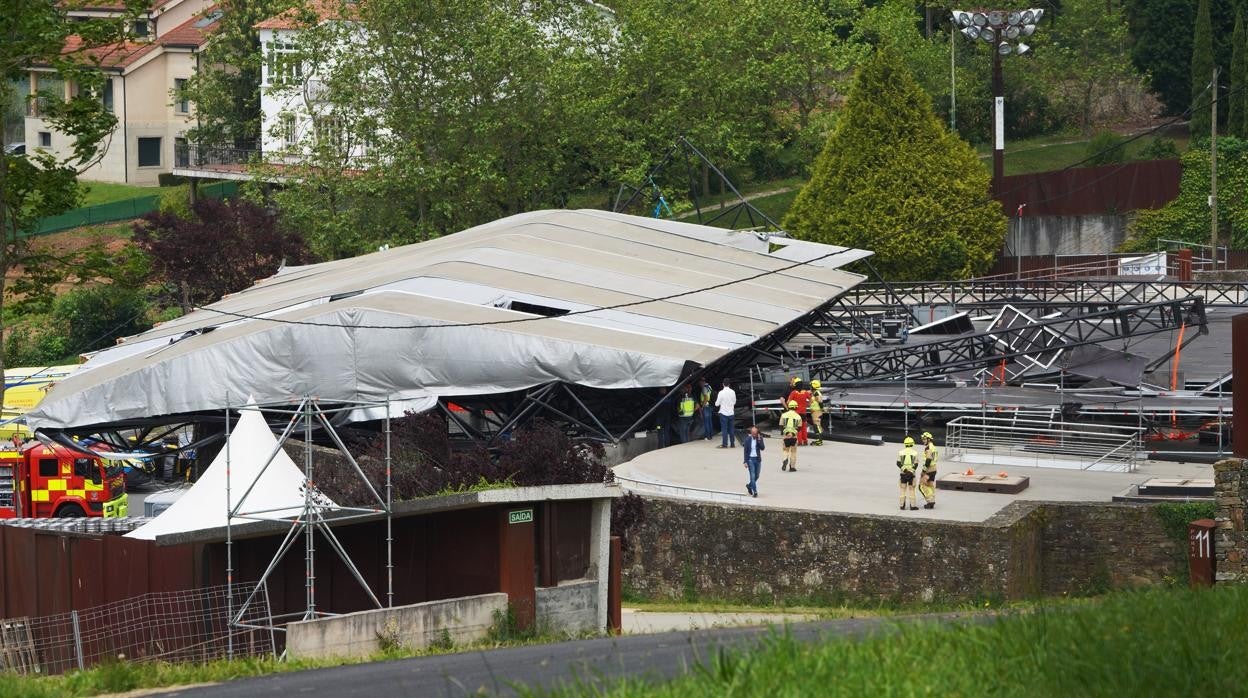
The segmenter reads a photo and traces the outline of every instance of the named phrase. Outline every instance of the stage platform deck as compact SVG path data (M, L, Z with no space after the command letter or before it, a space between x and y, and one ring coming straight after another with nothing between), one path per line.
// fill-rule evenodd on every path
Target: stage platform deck
M935 510L898 511L898 476L895 462L900 443L875 446L828 442L821 446L800 446L797 472L781 472L781 446L779 438L767 438L757 499L745 495L746 475L741 447L720 450L718 437L713 441L700 441L648 452L614 469L624 487L642 493L750 506L964 521L984 521L1015 500L1109 502L1129 488L1154 478L1177 479L1212 479L1214 469L1208 464L1144 461L1135 473L1096 472L1044 467L1008 467L1008 475L1028 478L1029 487L1017 495L939 490ZM965 463L939 463L939 477L966 469Z

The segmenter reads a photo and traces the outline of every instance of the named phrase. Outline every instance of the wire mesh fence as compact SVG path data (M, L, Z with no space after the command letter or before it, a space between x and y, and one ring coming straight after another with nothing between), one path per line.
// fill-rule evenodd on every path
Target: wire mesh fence
M202 662L217 658L271 655L276 649L272 631L230 627L230 609L238 609L254 589L257 593L240 620L242 624L261 625L271 616L266 587L250 583L233 584L231 601L226 585L186 591L151 593L114 603L52 616L0 620L0 671L27 674L56 674L112 661Z
M61 214L40 219L30 235L36 236L83 226L138 218L159 208L161 195L156 194L74 209ZM227 198L236 195L239 187L238 182L226 181L212 184L200 185L197 190L200 196L219 198Z

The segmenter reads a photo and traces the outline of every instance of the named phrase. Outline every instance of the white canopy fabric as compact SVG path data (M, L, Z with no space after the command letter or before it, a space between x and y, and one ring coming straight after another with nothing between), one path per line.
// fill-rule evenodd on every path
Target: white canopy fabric
M863 277L838 268L872 254L865 251L595 210L556 210L521 214L429 241L332 262L287 268L247 289L98 353L76 374L58 383L27 420L34 429L80 427L223 408L247 394L266 404L313 395L326 402L402 401L405 409L433 406L438 398L508 392L556 381L605 389L663 387L676 383L687 361L705 365L784 326L859 283Z
M304 506L304 474L284 451L280 449L261 477L260 472L269 456L277 446L277 441L258 409L244 409L228 441L208 468L189 490L166 510L146 524L125 535L132 538L153 540L160 535L188 532L225 526L227 519L227 449L228 453L230 509L241 503L239 514L257 513L247 518L234 517L232 524L239 525L261 519L274 520L287 519L300 515ZM332 507L332 502L322 498L321 504Z

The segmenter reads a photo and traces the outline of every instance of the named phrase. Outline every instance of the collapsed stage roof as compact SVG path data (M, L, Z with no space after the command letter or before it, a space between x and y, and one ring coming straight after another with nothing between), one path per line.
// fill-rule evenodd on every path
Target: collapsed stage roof
M697 225L591 210L552 210L517 215L433 240L328 263L286 268L248 289L95 354L81 371L57 384L27 419L35 429L79 428L218 410L252 396L261 404L312 396L330 402L401 401L405 409L429 409L439 398L505 393L552 382L607 389L672 386L692 364L706 366L797 321L861 281L861 276L838 269L871 252Z

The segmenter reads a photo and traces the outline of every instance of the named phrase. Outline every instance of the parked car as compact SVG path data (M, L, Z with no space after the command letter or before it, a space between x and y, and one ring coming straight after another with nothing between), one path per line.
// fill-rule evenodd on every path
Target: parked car
M26 155L26 147L25 143L11 143L4 146L4 151L6 155Z

